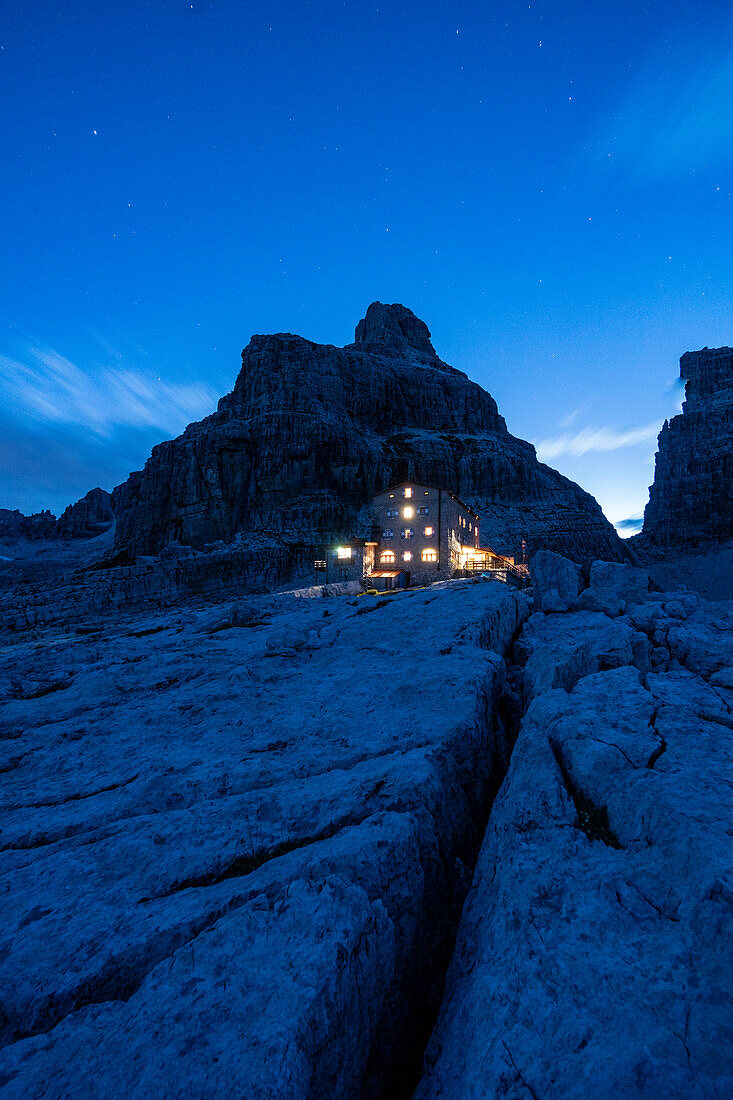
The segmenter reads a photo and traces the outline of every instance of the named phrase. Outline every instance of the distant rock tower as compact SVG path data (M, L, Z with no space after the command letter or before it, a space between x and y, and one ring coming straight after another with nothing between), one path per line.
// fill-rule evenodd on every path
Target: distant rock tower
M659 435L654 481L646 509L640 543L652 546L676 548L701 546L733 540L733 348L706 349L687 353L680 359L680 376L686 382L685 397L681 414L665 422Z

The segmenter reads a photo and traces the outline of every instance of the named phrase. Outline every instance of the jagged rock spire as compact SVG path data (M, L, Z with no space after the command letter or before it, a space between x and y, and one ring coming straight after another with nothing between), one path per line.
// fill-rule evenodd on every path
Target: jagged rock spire
M437 355L430 340L430 332L426 324L421 320L408 308L398 303L386 304L376 301L369 306L365 316L356 325L354 347L372 350L401 351L411 349L418 352L422 355L437 359Z

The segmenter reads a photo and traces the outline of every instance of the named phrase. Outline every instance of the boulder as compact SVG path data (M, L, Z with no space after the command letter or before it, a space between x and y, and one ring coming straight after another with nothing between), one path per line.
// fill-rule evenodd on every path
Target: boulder
M576 563L557 553L547 550L541 550L535 554L531 561L530 570L534 593L535 606L546 612L556 612L569 610L583 588L582 568Z
M594 561L591 566L589 587L580 594L574 605L577 610L604 612L613 617L622 613L627 606L643 602L648 596L650 585L649 575L644 570L625 564L602 561Z

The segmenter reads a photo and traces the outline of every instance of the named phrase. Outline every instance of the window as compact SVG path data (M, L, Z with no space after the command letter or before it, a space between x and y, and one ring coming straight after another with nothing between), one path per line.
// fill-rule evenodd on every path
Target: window
M426 526L424 529L424 533L425 537L431 537L433 536L434 530L432 526Z
M437 562L437 555L436 551L429 549L424 549L421 556L423 562Z
M386 514L388 518L395 517L399 515L398 509L394 508L388 508Z
M352 549L349 547L337 547L337 555L338 559L350 559L352 555Z
M411 561L412 557L412 553L409 551L405 551L403 554L403 559L406 563L407 562Z
M402 539L411 539L413 536L413 528L404 528L402 532Z
M395 556L394 551L390 550L384 550L380 555L380 564L393 564L395 561Z
M389 495L390 499L394 499L394 493L390 493Z
M429 496L429 491L427 490L425 490L424 493L425 496Z
M403 509L403 517L407 519L413 518L414 514L414 508L411 506L405 506Z
M468 527L469 527L469 531L472 532L473 528L472 523L469 522Z
M418 509L418 514L421 516L427 516L429 513L429 509L427 506L423 506Z
M405 499L411 498L413 494L412 488L408 486L404 488L403 493Z
M393 529L384 529L382 532L382 538L386 540L390 540L394 537L394 533Z

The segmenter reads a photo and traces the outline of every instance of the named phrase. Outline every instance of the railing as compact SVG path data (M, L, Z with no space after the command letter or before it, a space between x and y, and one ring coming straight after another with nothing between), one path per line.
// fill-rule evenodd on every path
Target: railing
M480 559L472 558L467 560L462 570L469 573L484 573L492 575L496 579L506 583L510 579L520 587L525 587L529 582L529 572L526 566L513 564L505 560L488 563Z

